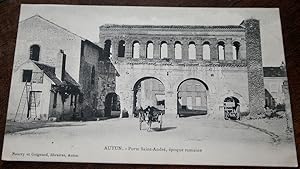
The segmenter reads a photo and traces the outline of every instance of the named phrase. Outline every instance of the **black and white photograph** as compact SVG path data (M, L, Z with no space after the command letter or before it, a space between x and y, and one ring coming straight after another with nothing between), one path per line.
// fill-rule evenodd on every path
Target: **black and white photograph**
M85 162L98 163L202 165L235 166L261 166L298 167L282 34L279 8L219 8L173 7L110 6L56 5L22 4L19 19L3 149L2 160L11 161Z

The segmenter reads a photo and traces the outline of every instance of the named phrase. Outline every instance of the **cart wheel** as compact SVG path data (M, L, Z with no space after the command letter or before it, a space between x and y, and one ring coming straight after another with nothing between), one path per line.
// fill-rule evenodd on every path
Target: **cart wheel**
M236 120L240 120L240 115L241 114L237 113Z
M224 115L224 119L226 120L230 119L228 117L228 114L226 112Z

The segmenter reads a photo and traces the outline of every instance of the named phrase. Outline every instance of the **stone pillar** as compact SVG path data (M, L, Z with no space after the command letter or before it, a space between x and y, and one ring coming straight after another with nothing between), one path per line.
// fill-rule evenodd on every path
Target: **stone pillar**
M168 45L168 58L175 59L175 48L174 44L169 42Z
M174 116L174 118L177 114L177 94L176 90L174 93L174 91L166 90L165 93L165 112L167 116Z
M113 40L112 43L111 48L112 46L112 58L117 58L118 56L118 47L119 41L117 40Z
M226 38L225 47L225 60L233 60L233 49L232 38Z
M246 60L246 44L245 39L242 39L241 43L240 41L240 46L238 60Z
M127 40L125 43L125 57L128 58L132 58L132 45L131 41Z
M197 41L196 46L196 60L203 60L203 49L201 41Z
M188 53L189 55L188 50L189 52L188 47L189 47L188 42L184 41L182 45L182 60L189 60L189 56Z
M210 48L210 55L211 61L218 61L219 60L218 55L218 53L217 40L218 39L214 38L209 41L211 41Z
M144 42L140 42L140 48L139 46L140 50L140 58L146 58L146 52L147 44Z
M156 42L153 42L153 52L154 50L153 54L153 58L156 59L160 59L160 43L158 41L154 41Z
M265 94L263 76L263 69L262 62L261 47L260 28L259 21L255 19L248 19L243 22L246 30L245 34L246 42L246 55L248 74L248 83L249 99L250 117L255 118L258 116L256 115L264 112L265 99Z

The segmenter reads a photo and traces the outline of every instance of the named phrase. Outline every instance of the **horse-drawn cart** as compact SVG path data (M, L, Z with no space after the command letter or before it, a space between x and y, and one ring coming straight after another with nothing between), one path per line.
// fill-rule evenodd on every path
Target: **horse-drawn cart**
M138 110L139 116L139 129L142 130L142 125L144 121L148 126L148 131L152 129L151 128L152 123L156 122L159 123L159 128L161 131L162 127L162 118L165 112L162 110L156 108L152 106L153 107L148 106L147 108L143 110L143 109Z

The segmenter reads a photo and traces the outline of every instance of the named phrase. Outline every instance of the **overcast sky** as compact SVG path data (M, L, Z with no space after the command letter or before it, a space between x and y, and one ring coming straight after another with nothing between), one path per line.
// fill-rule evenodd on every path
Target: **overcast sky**
M53 5L37 5L23 4L21 8L20 21L37 14L77 34L94 42L98 42L99 26L105 24L136 24L141 25L145 24L152 25L239 25L243 19L252 18L260 19L261 29L263 62L263 66L279 66L284 59L284 54L283 50L281 26L279 14L279 10L272 8L198 8L158 7L135 7L105 6Z

